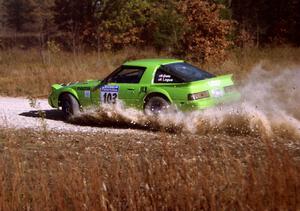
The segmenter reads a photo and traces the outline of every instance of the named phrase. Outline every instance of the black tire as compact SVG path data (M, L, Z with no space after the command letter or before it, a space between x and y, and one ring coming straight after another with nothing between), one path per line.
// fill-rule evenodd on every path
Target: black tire
M64 94L61 99L62 110L64 114L64 118L67 120L69 120L72 116L77 115L80 113L80 107L78 102L75 98L75 97L69 94Z
M152 96L154 97L150 97L146 102L144 108L145 113L148 115L158 115L166 111L170 108L170 104L167 100L162 97L158 96Z

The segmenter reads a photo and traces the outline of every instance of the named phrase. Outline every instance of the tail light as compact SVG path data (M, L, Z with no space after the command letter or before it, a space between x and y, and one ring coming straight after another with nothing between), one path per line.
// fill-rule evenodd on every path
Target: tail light
M201 92L192 94L188 94L188 100L191 101L200 99L207 98L209 97L209 93L208 91L205 91Z

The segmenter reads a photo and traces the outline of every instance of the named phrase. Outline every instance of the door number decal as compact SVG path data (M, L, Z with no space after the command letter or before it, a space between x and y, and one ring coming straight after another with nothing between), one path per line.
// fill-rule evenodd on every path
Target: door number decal
M112 104L116 103L117 99L118 99L119 87L120 86L112 85L106 85L100 88L100 95L101 103L105 103Z

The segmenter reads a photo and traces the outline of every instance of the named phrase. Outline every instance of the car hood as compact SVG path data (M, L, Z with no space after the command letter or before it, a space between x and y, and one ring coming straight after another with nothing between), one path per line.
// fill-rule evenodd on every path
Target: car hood
M96 86L100 84L101 82L101 80L85 80L87 81L79 82L74 82L66 84L54 84L52 85L52 89L53 91L63 88L91 88Z

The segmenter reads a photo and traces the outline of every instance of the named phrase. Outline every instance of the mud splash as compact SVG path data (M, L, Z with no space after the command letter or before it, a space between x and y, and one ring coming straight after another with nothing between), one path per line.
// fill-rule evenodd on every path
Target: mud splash
M95 109L89 109L80 116L73 119L73 123L84 125L91 125L104 127L127 128L138 128L148 130L160 130L179 133L184 132L205 135L219 133L224 133L232 136L236 135L241 136L251 135L252 136L267 137L278 136L291 139L300 137L300 73L300 69L288 69L281 72L267 71L259 65L256 66L245 80L241 82L238 88L244 98L238 104L223 106L205 110L186 113L178 112L170 112L157 117L145 116L143 112L128 108L124 108L123 104L117 104L113 106L105 106Z

